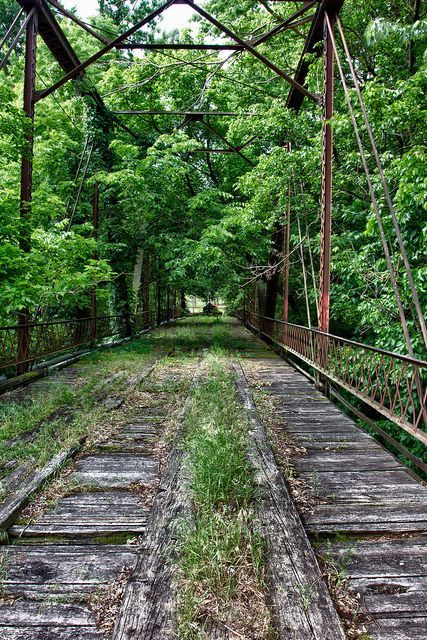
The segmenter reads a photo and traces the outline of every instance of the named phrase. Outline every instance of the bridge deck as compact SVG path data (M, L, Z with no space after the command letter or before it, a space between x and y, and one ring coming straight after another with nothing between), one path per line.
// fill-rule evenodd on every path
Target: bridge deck
M307 379L277 356L262 342L252 336L253 351L244 353L243 367L255 390L259 389L273 408L270 422L274 421L274 436L280 452L281 444L294 453L291 463L298 477L302 479L311 498L311 509L301 513L304 525L319 554L333 560L338 570L347 576L351 590L359 594L366 613L368 635L378 640L421 640L427 637L427 555L425 535L427 531L427 487L416 481L399 461L339 410L334 404L321 395ZM260 412L264 406L260 398Z
M412 477L402 464L316 390L310 382L279 358L267 345L236 323L231 323L232 336L224 343L229 347L230 365L235 361L235 352L240 353L244 372L257 405L258 413L271 436L278 464L288 476L296 498L300 495L301 517L313 547L329 573L335 570L338 582L346 575L352 592L358 593L366 614L363 621L372 640L419 640L427 638L427 553L425 544L427 528L427 488ZM148 386L142 396L136 395L133 403L120 404L120 424L79 458L53 501L44 503L23 521L18 519L10 529L12 545L3 547L0 556L3 592L0 601L0 640L107 640L112 634L99 626L99 610L92 605L123 576L123 567L131 569L136 560L137 548L125 542L145 535L159 474L159 454L169 414L179 410L186 394L185 388L172 392L183 373L171 362L152 387ZM192 351L187 375L195 368L205 341L200 341L200 351ZM295 546L297 558L305 556L299 543ZM158 393L160 383L165 384L166 394ZM140 382L152 370L141 371Z

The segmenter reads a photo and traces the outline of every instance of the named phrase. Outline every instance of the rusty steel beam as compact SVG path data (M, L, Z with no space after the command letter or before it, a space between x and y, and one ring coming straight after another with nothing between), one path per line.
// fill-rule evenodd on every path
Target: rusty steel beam
M9 37L12 33L15 27L18 23L23 13L23 8L21 7L18 13L15 17L11 24L2 37L0 41L0 50L1 50L4 44Z
M284 256L283 269L283 296L282 315L282 319L284 322L288 322L289 304L289 285L290 263L289 257L290 245L290 235L291 217L290 186L288 192L288 199L285 224L284 226L283 241L283 252Z
M294 79L298 84L304 86L310 65L306 55L316 53L316 47L324 38L324 18L326 10L330 16L337 15L343 6L344 0L323 0L318 3L318 7L315 15L303 49ZM305 96L300 92L296 91L294 87L291 87L286 103L286 107L294 109L298 111L301 107Z
M73 48L64 33L54 15L44 0L17 0L21 7L27 10L36 6L38 7L38 30L39 34L62 69L67 73L81 63ZM85 89L82 93L91 97L99 110L107 110L100 95L95 88L90 90ZM36 94L36 102L39 98L39 94Z
M0 70L5 66L8 61L11 54L16 47L24 31L26 31L27 26L31 19L32 15L35 11L35 9L31 9L24 21L20 26L18 32L0 62Z
M322 190L321 213L321 242L320 265L320 298L319 331L329 332L330 290L331 229L332 221L332 171L333 149L333 135L331 121L334 109L334 54L331 37L325 17L324 38L324 96L323 119L322 160ZM331 24L335 21L334 17L329 17Z
M28 11L38 5L38 15L39 33L47 46L58 63L65 72L68 72L81 63L73 48L61 28L54 15L44 0L40 0L40 4L35 0L17 0L22 7ZM98 110L111 115L98 91L94 88L90 89L79 88L80 95L86 95L92 98ZM140 138L136 133L121 123L119 119L112 115L112 120L121 128L135 138ZM36 101L40 98L36 93ZM83 71L80 77L84 77Z
M202 119L204 126L220 140L234 153L238 155L243 159L250 165L253 167L256 165L250 159L241 152L240 148L233 145L209 123Z
M114 46L116 49L137 50L184 50L207 51L244 51L244 45L230 44L225 44L181 43L120 43Z
M63 77L48 88L40 92L37 96L37 100L41 100L51 94L70 80L78 78L82 73L87 68L103 56L147 24L148 24L176 2L176 0L167 0L167 2L113 40L111 42L81 63L77 64L71 69Z
M60 13L75 23L86 31L95 38L104 44L108 44L112 40L100 34L95 31L92 27L81 20L75 15L66 9L59 3L54 0L48 0L49 4L56 8Z
M257 46L265 42L279 33L283 30L295 26L293 23L308 10L317 4L318 0L312 0L307 3L300 9L278 25L266 33L250 41L253 46Z
M324 85L323 108L322 157L322 187L321 210L320 269L320 289L319 304L320 302L318 325L320 332L329 333L330 310L330 272L331 250L332 218L332 173L333 151L333 134L331 122L334 111L334 53L331 33L328 28L329 22L332 26L336 20L336 14L329 15L327 11L324 15ZM327 341L323 339L320 341L319 360L319 366L327 370L328 364L328 356ZM324 393L329 392L326 377L321 374L317 376L317 385Z
M245 44L224 44L220 43L216 44L194 43L122 43L116 46L117 49L138 50L175 50L228 51L243 51L247 48ZM319 2L317 0L311 0L291 16L269 31L258 37L245 42L254 47L259 45L267 41L282 31L304 23L311 20L313 16L303 21L296 20Z
M265 56L258 51L255 47L237 35L225 25L223 24L204 9L195 3L194 0L180 0L180 3L186 4L192 8L213 25L238 44L243 46L246 51L250 53L267 67L287 82L292 85L293 88L304 96L309 98L316 103L319 103L319 98L305 88L296 80L290 76Z
M206 116L231 117L237 117L241 116L250 117L255 116L256 114L232 112L210 111L195 112L177 111L147 110L118 110L111 112L116 115L142 115L153 116L151 115L160 116L183 116L193 120L200 120Z
M150 257L148 252L146 252L145 263L145 281L144 304L144 311L148 320L148 324L150 324Z
M94 188L92 206L92 236L96 242L98 238L99 216L99 187L98 183L95 183ZM97 297L96 284L91 289L90 293L91 313L91 341L92 347L95 343L97 334ZM97 258L96 251L93 256L93 260Z
M222 154L224 155L237 153L236 148L232 147L234 148L227 149L217 148L199 148L189 151L190 154L196 153L217 154Z
M37 49L38 11L31 7L28 12L26 30L25 60L24 77L23 106L25 114L30 123L30 127L26 137L26 142L22 158L21 165L20 210L21 227L19 237L19 248L25 253L29 253L31 248L29 220L30 221L33 184L34 123L35 104L36 67ZM27 372L29 368L28 358L30 341L30 330L29 326L30 316L28 308L23 308L18 313L18 322L19 328L17 332L18 350L18 359L17 374L20 375Z

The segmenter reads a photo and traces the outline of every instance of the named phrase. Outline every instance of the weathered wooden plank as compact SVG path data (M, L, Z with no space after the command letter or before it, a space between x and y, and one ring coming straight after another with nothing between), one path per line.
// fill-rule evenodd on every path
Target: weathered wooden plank
M320 450L310 451L294 458L294 463L296 470L300 473L309 472L315 470L319 473L329 471L335 473L355 470L368 472L377 471L389 471L395 469L400 471L401 465L395 458L378 447L378 449L371 450L367 453L362 450L340 450L336 451L328 450Z
M249 447L248 456L255 471L257 498L255 506L257 518L259 520L267 550L270 595L280 638L298 640L343 640L345 635L323 579L313 551L299 517L277 465L261 423L241 366L236 364L238 394L250 421Z
M108 637L101 631L97 630L95 626L82 626L76 627L69 625L66 627L59 627L33 626L29 628L17 626L13 627L0 625L0 640L108 640Z
M375 578L379 576L384 578L412 576L425 576L427 582L427 550L425 536L413 538L392 538L386 541L376 540L361 540L344 543L333 542L331 549L332 557L338 562L347 556L346 572L349 578ZM320 551L326 553L327 549L321 546Z
M405 470L401 470L369 473L357 471L337 472L326 472L320 473L316 471L300 473L300 477L306 484L311 493L323 500L327 500L336 504L343 502L377 504L375 503L390 504L401 502L415 502L425 504L427 497L427 489L413 480Z
M427 637L427 617L418 617L408 616L410 617L388 618L376 619L374 623L368 626L368 630L371 637L375 640L425 640Z
M6 531L9 525L12 523L16 516L28 502L32 494L35 492L64 465L66 461L73 457L81 448L83 444L83 439L79 443L65 451L59 453L44 467L27 480L20 488L6 499L0 506L0 531Z
M354 592L360 594L363 602L371 614L378 618L419 617L427 617L427 581L425 577L413 577L399 578L395 577L389 578L380 577L373 579L352 579L350 589Z
M102 488L116 488L125 487L133 483L148 483L156 478L158 471L158 463L154 460L138 454L109 454L106 453L98 455L91 455L79 461L76 465L76 470L71 476L71 481L84 486L92 486Z
M98 523L76 524L53 524L49 525L37 524L24 526L18 525L13 525L9 530L11 536L16 537L36 537L53 536L77 538L84 536L107 536L118 533L125 533L131 535L139 535L145 532L146 526L146 522L136 521L124 521L121 523L111 523L100 520Z
M377 451L378 445L373 439L368 440L361 438L360 439L350 438L346 441L338 438L329 438L325 435L322 436L324 437L305 440L298 438L298 442L306 449L307 454L313 454L317 452L325 452L329 451L334 452L347 452L352 451L365 452L365 456L369 456L371 451Z
M183 462L183 455L180 449L183 430L183 417L187 409L189 399L188 395L178 418L182 422L178 428L173 447L164 471L155 503L147 524L146 535L140 548L137 562L127 586L122 608L113 635L113 640L134 640L139 637L148 640L173 640L176 636L176 594L172 583L174 554L175 525L179 518L188 517L191 512L191 505L188 488L187 470ZM199 374L199 367L193 375L192 386L196 384Z
M141 504L136 505L132 504L113 504L103 503L99 504L91 503L80 503L78 502L74 505L65 505L60 502L55 510L44 515L39 521L46 523L55 523L66 519L84 521L93 521L101 519L114 520L132 519L139 520L146 518L147 509L144 509Z
M414 532L427 531L427 513L424 504L409 504L402 508L402 504L384 504L378 503L362 504L340 503L335 505L323 504L316 505L315 514L304 514L303 518L307 531L319 533L377 533Z
M75 627L80 627L95 626L95 621L93 613L87 606L79 604L55 603L47 601L37 602L17 599L12 603L4 603L0 602L0 625L14 627L66 626L71 625Z
M5 576L3 580L3 586L8 595L33 596L40 598L44 594L81 593L96 590L100 585L116 578L124 567L134 567L137 549L128 545L75 545L65 546L49 544L40 547L28 546L13 546L2 553L5 563Z
M104 505L108 507L115 508L144 509L143 502L143 496L128 490L113 490L111 491L88 491L80 492L63 496L57 504L54 510L60 510L63 506L64 508L78 506L79 510L87 507Z
M140 439L128 436L130 437L117 438L98 444L95 449L101 453L106 453L114 451L122 454L129 453L135 453L142 455L149 456L153 450L153 443L149 442L145 439Z
M318 433L345 434L353 434L356 427L350 424L344 423L340 420L335 422L331 419L322 423L318 421L310 421L308 418L303 420L300 416L297 420L293 420L287 417L283 425L284 431L292 435L294 434L305 433L314 436Z
M341 444L344 446L358 445L358 444L362 445L366 444L378 446L377 442L372 437L358 429L353 432L347 431L343 433L324 433L320 431L313 433L306 433L302 432L298 434L298 442L302 444L302 446L307 447L316 444L322 445L323 443L332 445ZM286 436L286 429L282 429L284 435Z

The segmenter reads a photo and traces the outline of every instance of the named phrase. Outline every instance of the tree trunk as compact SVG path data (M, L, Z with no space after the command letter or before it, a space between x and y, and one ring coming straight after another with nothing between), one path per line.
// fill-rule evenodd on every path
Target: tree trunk
M140 295L140 291L142 272L144 261L144 250L141 248L137 251L133 273L132 286L135 298L135 310L138 306Z

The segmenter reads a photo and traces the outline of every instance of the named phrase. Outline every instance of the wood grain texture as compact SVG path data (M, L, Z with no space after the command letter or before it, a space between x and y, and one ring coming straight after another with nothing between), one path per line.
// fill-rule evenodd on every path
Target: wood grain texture
M176 538L175 528L182 518L189 520L191 512L191 501L188 486L188 478L181 445L184 427L183 420L190 398L188 395L180 413L180 422L172 449L162 477L154 506L148 520L144 540L139 550L137 563L128 582L122 608L113 633L113 640L171 640L176 638L176 594L173 579L173 570L176 551L174 542ZM190 391L197 384L200 372L198 367L193 376Z
M300 449L291 460L297 475L306 483L307 492L314 498L313 513L304 513L303 520L307 533L315 539L330 541L318 549L320 556L329 556L348 579L350 590L359 595L362 606L369 611L372 622L368 626L368 636L374 640L419 640L427 638L427 488L412 477L401 463L374 439L357 427L355 423L315 389L312 384L278 357L272 359L269 347L265 346L266 357L258 359L255 367L243 362L267 396L273 400L276 438L299 445ZM336 534L349 538L347 542L337 542Z
M17 515L27 504L32 494L34 493L48 480L71 458L80 450L83 444L83 439L79 443L65 451L59 453L44 467L28 478L27 481L20 485L15 492L9 495L5 502L0 505L0 531L6 531Z
M306 640L344 640L345 636L337 614L333 605L312 548L278 467L261 423L242 369L240 365L236 365L236 382L239 396L250 420L249 446L248 457L255 471L256 491L256 514L267 549L267 557L270 593L274 616L281 639Z

